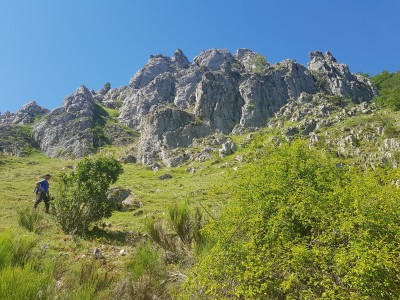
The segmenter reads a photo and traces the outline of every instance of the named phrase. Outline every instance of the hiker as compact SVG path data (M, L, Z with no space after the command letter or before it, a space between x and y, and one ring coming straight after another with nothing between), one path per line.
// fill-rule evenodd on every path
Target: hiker
M49 182L48 182L51 177L51 175L49 174L44 175L44 179L38 182L37 181L35 192L36 190L36 201L34 205L35 210L36 209L39 203L43 200L45 204L47 214L49 211L49 203L50 199L49 190Z

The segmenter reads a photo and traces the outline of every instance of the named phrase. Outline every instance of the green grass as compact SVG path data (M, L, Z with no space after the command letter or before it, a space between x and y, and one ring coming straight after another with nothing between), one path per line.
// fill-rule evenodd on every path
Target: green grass
M40 260L53 262L54 268L50 279L43 275L52 285L59 280L63 281L64 289L72 293L69 298L64 294L61 298L71 299L75 297L101 299L112 290L111 286L99 291L96 280L110 284L104 274L112 275L114 282L120 282L127 279L127 267L132 261L139 245L147 241L145 224L150 220L168 220L168 209L176 204L187 203L193 211L198 207L205 218L217 218L228 197L220 193L223 189L214 188L224 186L233 178L239 176L234 170L254 161L254 152L265 156L265 145L271 142L272 138L281 135L278 129L266 129L259 133L255 133L252 144L247 143L248 134L228 137L239 146L234 154L221 158L218 152L214 152L210 160L203 162L195 162L176 168L161 168L156 172L138 164L123 164L124 171L114 185L131 190L136 200L142 202L143 206L132 212L123 212L115 211L111 217L105 221L112 226L103 228L100 225L83 238L64 234L58 226L52 216L44 213L44 206L42 202L36 211L31 211L35 198L34 189L35 183L48 173L53 175L50 184L54 197L61 173L70 172L72 167L77 164L79 160L50 158L36 152L27 157L13 157L0 155L0 184L3 188L0 197L0 214L2 218L0 225L0 232L7 230L18 236L28 235L35 238L36 243L32 250L39 255ZM399 112L383 111L368 115L359 115L339 123L328 129L329 136L320 135L322 143L326 139L343 136L345 129L376 132L378 126L391 126L391 134L398 136L399 124ZM95 282L78 288L77 278L84 275L81 266L88 266L93 259L94 248L99 248L105 257L98 266L100 273L90 273ZM28 268L17 266L21 269L6 269L8 280L20 276L35 277L35 272ZM101 150L99 154L111 153L116 157L124 156L134 145L123 147L108 147ZM359 145L363 151L377 151L378 145L363 142ZM165 173L172 175L172 179L162 180L158 178ZM201 145L196 149L189 149L194 153L203 151ZM236 160L237 155L243 157L243 163ZM41 286L42 277L38 276L37 285ZM27 217L21 227L21 210L22 216ZM128 254L124 256L118 254L123 249ZM186 172L188 167L196 172ZM285 126L294 125L285 121ZM388 136L380 136L380 141Z
M78 160L50 158L38 153L25 157L15 157L0 155L0 185L4 187L0 197L0 213L2 217L0 232L6 230L17 236L29 234L36 242L33 251L39 255L39 261L53 261L53 269L39 276L31 267L6 268L2 274L8 278L3 281L8 283L17 277L36 278L25 292L22 288L17 297L27 295L34 298L33 294L41 293L52 298L56 294L67 299L102 299L112 292L112 286L100 290L96 282L81 286L76 281L83 264L88 263L93 259L93 250L98 247L106 257L99 266L100 273L92 276L111 285L103 275L108 272L118 282L127 278L127 266L131 262L137 246L145 239L145 221L151 219L166 219L170 205L184 201L195 207L204 208L215 217L222 203L215 203L209 192L211 186L223 184L227 177L234 175L230 161L234 156L223 158L216 157L209 162L192 164L196 169L195 173L186 172L186 166L168 169L162 168L156 172L138 164L123 164L124 172L115 185L132 190L137 200L142 202L144 206L132 212L124 212L114 211L112 217L104 221L112 225L104 229L100 226L83 238L64 234L51 215L43 213L45 208L42 202L34 212L32 209L35 199L34 189L36 182L42 179L43 175L49 173L53 175L50 182L50 192L55 195L61 172L70 172ZM101 151L114 153L116 157L128 149L121 147ZM51 290L33 289L33 285L43 287L43 279L46 283ZM160 176L165 173L172 174L172 179L160 180ZM63 293L54 286L57 281L63 282ZM12 290L4 288L3 293L7 296L13 295ZM118 254L123 249L128 255L122 256ZM144 212L140 215L132 215L139 210ZM15 284L22 284L17 279ZM10 283L9 287L16 287Z

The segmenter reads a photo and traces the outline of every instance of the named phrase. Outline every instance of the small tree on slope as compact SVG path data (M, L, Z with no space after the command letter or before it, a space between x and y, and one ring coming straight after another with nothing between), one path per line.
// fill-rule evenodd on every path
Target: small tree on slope
M59 188L53 211L55 216L63 231L67 233L71 233L82 234L88 231L90 225L104 218L110 217L113 209L112 205L107 198L107 191L110 185L116 182L119 176L123 171L121 164L115 159L111 157L101 157L96 159L90 158L84 158L78 165L76 170L69 174L62 174Z

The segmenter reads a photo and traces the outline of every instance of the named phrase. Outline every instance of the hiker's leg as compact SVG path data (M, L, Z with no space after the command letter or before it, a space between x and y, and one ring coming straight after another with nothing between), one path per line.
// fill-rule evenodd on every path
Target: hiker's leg
M43 200L43 195L42 191L39 191L36 196L36 201L34 205L34 208L37 208L38 204Z
M49 213L49 211L50 201L49 203L50 199L47 195L43 198L45 204L46 210L46 211L44 212Z

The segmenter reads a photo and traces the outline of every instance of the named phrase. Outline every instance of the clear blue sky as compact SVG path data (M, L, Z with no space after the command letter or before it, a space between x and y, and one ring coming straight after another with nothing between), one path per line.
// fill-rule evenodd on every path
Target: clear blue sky
M308 52L315 50L330 51L340 62L348 64L352 72L364 72L373 75L384 70L395 71L400 70L400 0L394 0L278 0L141 0L3 0L0 9L0 112L10 111L15 112L23 105L32 100L45 107L51 109L61 106L64 98L74 92L78 86L84 84L90 89L98 90L107 82L116 87L128 84L135 72L145 64L151 54L162 53L171 56L178 47L186 54L190 61L203 50L214 48L226 48L233 53L239 48L249 48L262 54L273 63L290 57L305 65L308 61Z

